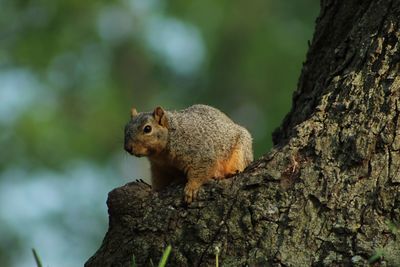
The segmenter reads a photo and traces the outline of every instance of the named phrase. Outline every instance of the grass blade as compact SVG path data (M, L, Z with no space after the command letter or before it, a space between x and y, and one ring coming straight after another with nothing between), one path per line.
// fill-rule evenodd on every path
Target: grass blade
M39 256L35 249L33 248L32 247L32 251L37 267L41 267L43 266Z
M375 254L371 256L368 260L369 263L371 264L379 260L383 257L384 253L385 252L381 249L377 249L375 252Z
M167 261L168 258L171 251L171 247L172 246L168 245L164 252L160 261L158 267L164 267L166 265Z
M132 258L131 267L136 267L136 260L134 255L133 253Z
M220 250L218 246L215 246L215 255L216 267L219 267L219 254Z

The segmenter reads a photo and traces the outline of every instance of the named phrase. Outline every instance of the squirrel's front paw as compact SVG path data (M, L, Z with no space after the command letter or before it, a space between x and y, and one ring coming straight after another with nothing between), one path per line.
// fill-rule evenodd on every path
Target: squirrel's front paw
M188 204L189 204L194 201L197 197L199 189L199 186L196 186L192 184L189 183L185 186L184 191L184 201Z

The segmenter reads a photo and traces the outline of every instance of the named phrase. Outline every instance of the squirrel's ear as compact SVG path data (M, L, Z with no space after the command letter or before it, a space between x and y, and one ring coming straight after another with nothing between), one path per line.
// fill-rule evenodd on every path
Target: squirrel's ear
M137 110L136 109L132 107L131 110L131 118L133 118L137 116L138 114Z
M162 126L167 127L168 125L168 123L165 111L164 112L163 108L158 106L158 107L155 108L153 114L154 119Z

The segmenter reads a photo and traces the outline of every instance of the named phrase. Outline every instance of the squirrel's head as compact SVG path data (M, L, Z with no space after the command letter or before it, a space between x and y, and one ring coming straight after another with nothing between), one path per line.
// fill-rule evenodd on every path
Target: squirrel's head
M125 150L131 154L139 157L144 156L154 156L162 152L166 147L168 139L168 121L166 112L160 107L156 107L153 112L143 112L139 113L132 107L131 114L131 118L125 128L125 142L124 146Z

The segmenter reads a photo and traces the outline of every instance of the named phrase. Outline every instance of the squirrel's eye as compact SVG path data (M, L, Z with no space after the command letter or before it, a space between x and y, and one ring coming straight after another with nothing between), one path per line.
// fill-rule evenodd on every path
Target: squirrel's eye
M146 125L143 129L144 133L150 133L152 129L150 125Z

